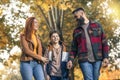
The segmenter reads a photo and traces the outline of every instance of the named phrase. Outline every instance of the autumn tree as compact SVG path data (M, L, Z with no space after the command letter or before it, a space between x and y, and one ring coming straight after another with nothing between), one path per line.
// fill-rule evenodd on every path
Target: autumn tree
M16 45L20 46L19 45L19 35L22 31L24 27L25 21L26 18L30 16L35 16L38 20L40 24L39 30L38 33L39 34L44 45L46 46L49 41L48 35L50 31L55 30L57 30L61 35L62 41L63 39L66 44L69 52L72 38L72 34L73 30L76 26L76 22L72 14L72 12L75 8L82 7L84 8L86 13L89 18L90 19L101 23L107 35L108 41L109 41L110 49L113 49L114 51L118 50L120 51L118 47L117 46L120 41L120 32L118 35L119 30L115 30L120 26L119 23L120 17L119 12L120 14L119 8L120 6L119 5L120 1L118 0L18 0L1 0L0 5L0 45L0 49L3 49L8 50L8 54L12 47L13 47ZM12 18L9 16L8 15L9 11L11 14ZM10 8L11 3L14 8L10 9L11 7ZM3 14L5 10L6 10L6 14ZM10 22L13 22L11 25ZM17 4L17 6L14 5Z
M103 26L107 35L108 39L110 42L111 48L115 47L115 43L116 44L118 40L119 42L119 37L116 37L111 34L114 34L114 30L119 26L117 24L112 21L116 19L116 17L119 21L119 16L120 15L116 14L120 12L116 9L118 9L119 5L116 4L120 1L118 0L113 0L115 1L107 0L83 0L47 0L21 0L21 2L24 2L20 4L25 4L29 6L30 6L30 13L33 13L38 19L40 23L39 33L42 38L46 40L42 42L46 43L48 39L49 38L45 39L47 35L48 35L50 31L55 30L57 30L61 35L61 37L69 46L72 38L72 32L73 30L76 26L76 24L72 24L72 23L76 23L74 17L73 17L71 12L76 8L81 6L85 9L86 13L90 19L100 22ZM20 16L23 12L26 16L23 16L24 19L28 17L27 16L28 14L21 11L19 13L15 13L13 9L13 12L11 9L11 13L14 14L13 18L21 18ZM4 25L9 26L14 26L11 28L19 27L19 32L21 31L24 26L24 25L19 25L21 23L17 23L19 24L17 25L12 24L10 25L3 24L2 28ZM9 8L8 4L12 3L8 0L2 0L1 3L2 4L6 4ZM9 23L9 21L6 21L4 17L5 15L1 17L1 23ZM14 43L12 44L18 44L13 38L13 42L12 42L8 44ZM113 11L114 12L116 11L115 15L113 15ZM111 9L112 12L107 12ZM9 30L10 27L5 27ZM1 14L2 12L2 10L5 8L1 9ZM14 31L16 29L13 29L13 33ZM8 30L6 33L9 32ZM8 40L11 41L12 39ZM18 7L23 7L21 6L20 6ZM14 23L16 23L15 21ZM23 22L22 24L24 24ZM16 37L18 37L17 35ZM115 6L112 6L113 5Z

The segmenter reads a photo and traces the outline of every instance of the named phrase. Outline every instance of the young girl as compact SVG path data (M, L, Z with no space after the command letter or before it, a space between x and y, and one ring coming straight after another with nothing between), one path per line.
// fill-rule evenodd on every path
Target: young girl
M66 64L68 60L68 53L66 52L66 48L64 44L61 42L60 41L60 37L57 31L53 31L52 33L51 31L49 38L50 36L50 44L49 44L47 49L45 55L49 60L49 61L46 65L46 69L48 77L49 75L50 80L68 80L68 72Z

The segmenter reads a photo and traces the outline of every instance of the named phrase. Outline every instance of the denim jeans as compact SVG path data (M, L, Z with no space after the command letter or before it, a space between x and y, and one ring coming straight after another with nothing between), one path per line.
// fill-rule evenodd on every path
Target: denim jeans
M67 80L68 79L68 75L69 73L67 67L67 62L62 62L61 65L62 77L63 80Z
M84 78L84 80L98 80L99 78L101 65L102 61L98 61L94 62L79 62L79 65L82 71Z
M41 64L40 64L35 60L31 60L33 61L21 61L20 66L20 71L22 78L22 80L32 80L33 75L35 79L36 80L45 80L44 77L43 69Z

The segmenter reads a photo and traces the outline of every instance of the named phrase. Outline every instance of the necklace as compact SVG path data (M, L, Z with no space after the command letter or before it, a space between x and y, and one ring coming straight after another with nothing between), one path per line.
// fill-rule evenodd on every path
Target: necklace
M55 52L58 54L60 53L60 45L55 47L53 46Z

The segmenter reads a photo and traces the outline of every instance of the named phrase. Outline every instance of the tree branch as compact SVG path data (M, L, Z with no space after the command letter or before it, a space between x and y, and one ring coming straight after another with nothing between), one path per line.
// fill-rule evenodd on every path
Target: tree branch
M55 17L55 13L54 8L55 7L51 6L51 10L52 14L53 22L55 30L57 30L56 20Z
M42 6L37 5L37 6L42 14L42 16L43 16L45 20L49 30L51 30L49 23L44 13L43 12L42 8L40 7Z

